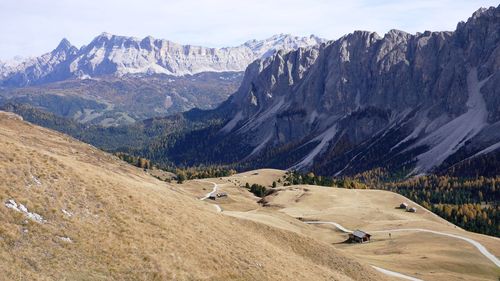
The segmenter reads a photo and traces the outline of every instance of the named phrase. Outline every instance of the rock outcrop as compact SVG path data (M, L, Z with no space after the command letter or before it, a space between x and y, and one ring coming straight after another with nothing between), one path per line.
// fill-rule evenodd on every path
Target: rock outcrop
M500 138L491 136L492 126L498 126L500 119L499 89L500 83L500 7L478 10L468 21L459 23L455 32L425 32L412 35L402 31L392 30L382 37L372 32L358 31L328 43L287 53L281 52L267 59L256 61L247 68L241 87L225 108L231 108L232 118L222 130L226 137L246 139L253 152L245 157L246 161L259 158L260 163L271 163L273 158L282 159L281 168L312 169L330 174L348 174L378 167L395 169L410 174L427 172L441 165L453 155L460 154L459 160L500 142Z
M149 36L142 39L102 33L87 45L78 49L67 40L63 39L56 49L39 57L18 61L0 63L0 85L17 87L65 80L69 78L79 78L83 79L108 75L119 76L130 74L142 75L163 74L178 76L189 75L205 72L237 72L242 71L254 60L271 56L278 50L290 51L302 47L310 46L325 42L325 40L312 35L308 37L298 37L282 34L274 36L264 40L251 40L237 47L215 48L178 44L167 40L155 39Z

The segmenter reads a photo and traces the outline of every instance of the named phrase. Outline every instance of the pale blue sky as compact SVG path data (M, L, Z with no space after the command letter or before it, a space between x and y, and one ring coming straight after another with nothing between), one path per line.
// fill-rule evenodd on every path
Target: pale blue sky
M428 30L454 30L458 21L465 20L480 7L498 6L499 1L479 0L302 0L254 0L250 1L232 0L145 0L139 1L119 0L0 0L0 59L7 59L17 55L25 56L38 55L52 50L64 36L78 47L89 42L96 36L105 31L113 34L142 37L150 35L156 38L168 39L180 43L219 47L237 45L254 38L262 39L278 33L287 33L303 36L313 34L329 39L334 39L358 29L374 31L382 34L393 28L404 30L411 33Z

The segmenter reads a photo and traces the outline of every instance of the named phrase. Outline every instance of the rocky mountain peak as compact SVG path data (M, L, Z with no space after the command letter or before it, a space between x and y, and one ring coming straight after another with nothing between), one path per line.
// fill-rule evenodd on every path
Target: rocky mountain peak
M102 33L98 35L95 39L100 40L109 40L113 37L116 36L112 34L107 32L102 32Z
M474 12L471 18L472 19L476 19L487 16L489 17L492 16L497 16L498 18L500 11L500 4L496 9L495 7L485 8L483 7Z
M391 29L383 36L386 38L407 38L411 36L411 34L401 30L395 29Z
M65 38L63 38L58 45L53 51L53 53L56 52L76 52L78 49L70 43L70 41Z
M104 32L96 37L87 45L79 49L75 48L68 40L63 39L54 51L22 64L22 67L15 68L0 67L0 85L21 86L64 80L69 78L90 77L105 75L123 76L129 74L165 74L179 76L204 72L237 72L244 71L247 66L256 59L268 57L280 50L290 51L302 47L310 46L326 41L315 36L305 37L298 37L285 34L280 34L264 40L252 40L238 46L223 48L209 48L198 46L182 45L166 40L156 39L150 36L141 39L133 37L119 36ZM32 75L27 73L33 71ZM49 63L49 67L44 66Z
M376 32L356 31L337 40L306 50L300 49L286 53L278 52L267 59L255 62L248 68L240 88L231 101L234 116L221 131L229 135L234 134L240 139L249 139L250 154L244 156L246 160L280 151L281 155L272 155L292 165L280 168L305 169L313 167L328 174L354 173L380 164L381 151L394 159L410 159L404 164L408 174L426 172L444 163L446 159L477 140L479 148L500 141L500 137L492 137L485 130L500 121L499 93L500 85L500 37L500 8L481 9L453 32L426 32L414 34L392 29L381 38ZM488 143L480 142L488 137ZM390 162L396 166L402 163Z

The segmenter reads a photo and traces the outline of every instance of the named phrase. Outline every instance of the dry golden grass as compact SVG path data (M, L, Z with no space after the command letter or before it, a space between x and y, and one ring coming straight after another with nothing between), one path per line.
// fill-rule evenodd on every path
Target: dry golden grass
M164 183L108 154L61 134L20 121L0 112L0 280L382 280L386 278L367 266L342 254L332 245L286 229L215 213L213 207L191 195L179 185ZM41 224L26 219L24 215L5 207L5 201L10 199L25 205L31 211L42 215L47 221ZM256 204L254 198L242 193L241 197L251 204ZM60 237L69 237L73 242L63 241ZM62 209L73 214L68 216Z
M254 184L254 183L262 185L269 187L272 185L273 181L278 182L279 179L283 179L286 171L274 169L260 169L258 170L250 171L237 174L230 177L224 178L225 180L242 185L245 185L245 183Z
M431 213L404 197L391 192L376 190L354 190L313 186L278 187L276 193L265 198L268 203L266 208L257 203L259 199L242 187L247 182L269 185L283 176L284 171L264 169L231 176L227 178L207 179L206 181L218 183L220 190L228 193L230 198L214 202L223 207L225 215L260 223L325 242L361 262L427 280L499 280L500 270L474 247L467 242L434 234L418 232L392 232L390 240L387 233L373 233L373 239L371 243L359 245L341 243L347 239L347 235L330 225L308 225L296 219L334 221L349 229L360 229L368 231L408 228L422 228L454 234L473 239L485 246L490 252L498 257L500 253L500 239L465 231ZM187 194L200 197L210 191L212 184L189 181L179 187ZM417 213L409 213L397 208L402 201L418 208Z
M404 197L391 192L376 190L355 190L309 186L293 186L285 188L267 198L272 208L291 217L299 217L309 220L334 221L349 229L361 229L370 233L370 231L409 228L422 228L454 234L474 239L484 245L492 254L500 256L500 240L496 238L465 231L431 213ZM500 275L500 270L489 260L484 257L475 247L464 241L434 234L417 232L393 232L390 240L387 233L373 233L373 239L371 243L360 245L342 244L348 236L330 225L311 225L319 231L312 236L318 239L335 245L346 253L354 256L367 263L427 280L496 280ZM407 202L418 208L417 213L409 213L397 208L401 202Z
M154 177L155 177L163 181L171 181L175 180L175 174L173 173L162 170L155 168L151 168L153 169L148 169L147 172Z

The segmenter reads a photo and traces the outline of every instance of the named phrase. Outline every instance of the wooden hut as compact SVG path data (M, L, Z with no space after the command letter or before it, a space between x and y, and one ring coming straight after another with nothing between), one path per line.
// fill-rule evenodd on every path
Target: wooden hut
M360 243L369 242L370 240L371 235L363 231L359 230L355 230L355 231L349 234L349 241L351 242Z
M411 208L407 208L407 212L410 212L415 213L417 211L416 207L409 207Z
M228 197L228 194L225 192L219 192L221 193L217 193L217 197Z

